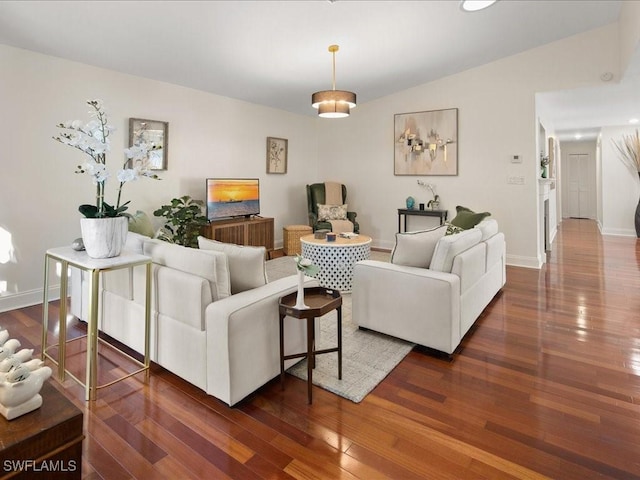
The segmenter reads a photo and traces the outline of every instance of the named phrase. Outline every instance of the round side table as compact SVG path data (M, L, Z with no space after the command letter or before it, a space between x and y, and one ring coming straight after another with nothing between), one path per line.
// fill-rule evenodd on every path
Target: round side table
M302 256L310 260L320 268L316 277L322 286L348 293L352 291L353 270L356 262L369 259L370 253L371 237L364 235L359 235L353 238L345 238L338 236L335 241L328 241L324 239L317 239L312 235L307 235L300 238L302 250Z

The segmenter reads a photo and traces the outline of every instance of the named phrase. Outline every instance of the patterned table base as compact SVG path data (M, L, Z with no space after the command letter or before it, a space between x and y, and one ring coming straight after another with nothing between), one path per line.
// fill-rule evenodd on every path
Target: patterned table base
M319 267L319 272L316 276L321 286L338 290L342 292L351 292L354 266L357 261L366 260L370 258L370 241L364 244L352 245L333 245L302 243L302 256L310 260Z

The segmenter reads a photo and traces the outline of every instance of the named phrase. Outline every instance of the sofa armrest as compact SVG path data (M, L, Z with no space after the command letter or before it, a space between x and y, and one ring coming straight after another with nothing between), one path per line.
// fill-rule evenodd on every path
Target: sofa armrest
M239 293L211 304L206 308L207 364L207 392L231 406L244 398L280 373L279 338L279 298L297 290L297 275L291 275L251 290ZM306 325L303 321L287 317L285 321L285 353L298 353L306 350ZM305 287L319 286L317 280L306 276Z
M353 319L356 325L449 353L454 351L460 340L460 278L453 274L421 268L397 265L385 262L367 260L357 262L354 268L354 286L352 294L352 309Z

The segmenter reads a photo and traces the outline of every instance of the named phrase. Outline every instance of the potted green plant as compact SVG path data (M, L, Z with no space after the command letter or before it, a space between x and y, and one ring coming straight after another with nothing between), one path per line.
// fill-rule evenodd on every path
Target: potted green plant
M433 199L431 200L427 203L427 207L433 209L431 210L436 210L438 209L440 204L439 195L435 194Z
M153 212L156 217L164 217L166 221L158 237L160 239L172 243L195 248L198 246L197 238L201 233L202 227L208 223L208 219L203 213L203 202L199 200L194 200L190 196L186 195L179 198L172 199L170 203L162 206Z

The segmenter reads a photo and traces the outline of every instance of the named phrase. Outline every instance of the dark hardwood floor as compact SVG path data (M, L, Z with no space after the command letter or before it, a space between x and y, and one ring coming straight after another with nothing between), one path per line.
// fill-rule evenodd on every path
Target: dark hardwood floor
M594 222L586 220L566 220L561 224L548 262L542 270L507 267L507 284L484 312L451 361L414 351L359 405L315 387L313 406L306 405L306 383L289 376L285 392L276 381L267 385L233 410L160 368L155 368L147 385L136 376L100 391L94 404L84 402L82 389L71 380L51 382L85 412L85 436L83 456L83 479L215 478L252 479L300 478L305 479L415 479L552 478L557 479L640 478L640 241L633 238L601 237ZM26 346L40 346L41 310L40 305L0 314L0 323ZM106 355L101 358L100 371L118 374L120 367Z

